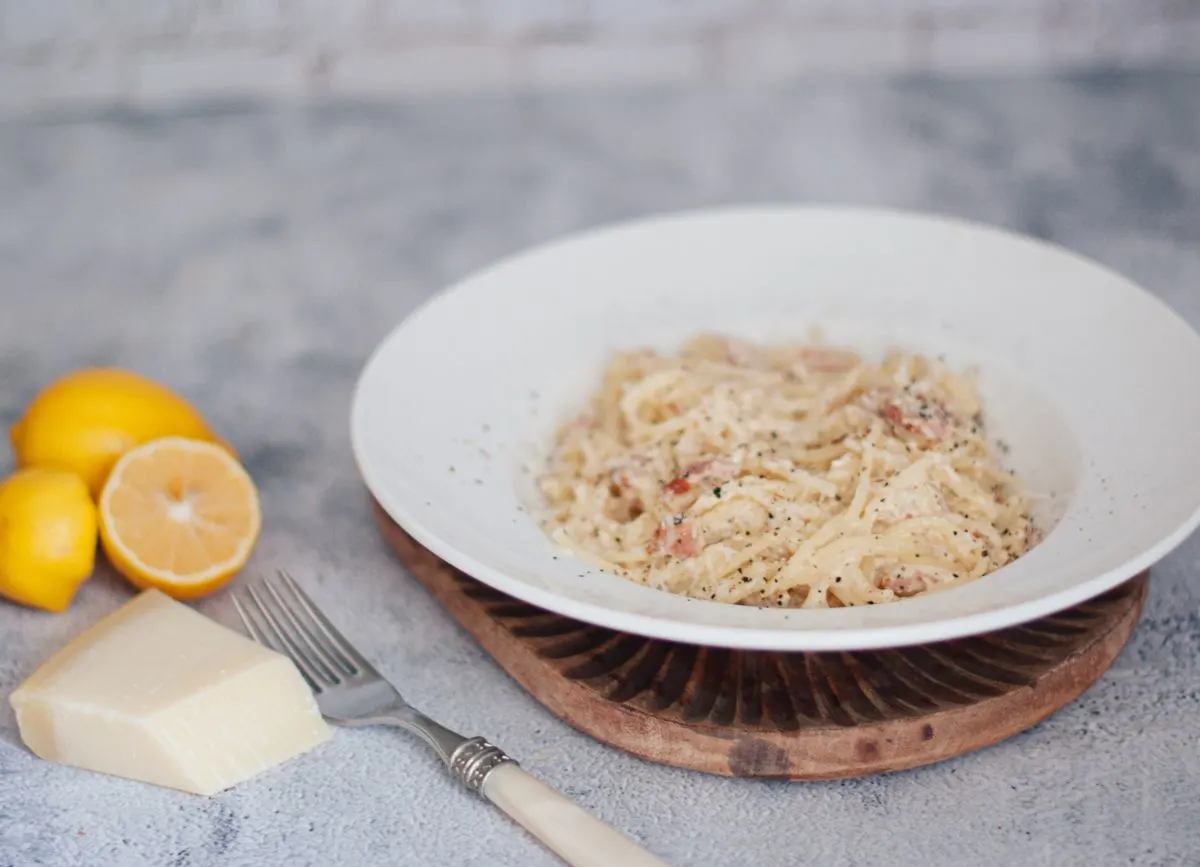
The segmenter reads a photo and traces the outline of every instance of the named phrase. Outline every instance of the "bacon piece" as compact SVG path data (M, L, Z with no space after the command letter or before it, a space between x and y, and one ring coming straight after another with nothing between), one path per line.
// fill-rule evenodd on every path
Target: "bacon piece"
M684 468L682 477L701 485L714 485L729 481L736 476L739 468L738 464L727 458L720 457L693 462Z
M659 525L647 548L648 553L654 554L665 550L668 554L682 559L691 558L699 555L702 549L702 545L698 535L695 530L690 524L682 523L676 524L673 520Z
M953 573L939 567L920 567L909 565L899 565L877 573L875 585L881 589L891 589L896 596L903 598L913 596L953 579Z
M939 441L947 439L952 433L956 420L943 404L934 399L929 399L908 391L890 393L878 403L877 413L899 432L910 434L929 441Z
M719 485L730 480L736 476L740 466L730 459L719 457L692 462L687 465L679 476L662 485L661 490L665 495L678 497L688 494L695 488Z
M928 589L925 576L920 572L894 575L884 586L893 591L899 597L910 597Z
M678 477L663 485L662 489L664 493L675 496L681 496L688 493L692 487L689 481L683 477Z

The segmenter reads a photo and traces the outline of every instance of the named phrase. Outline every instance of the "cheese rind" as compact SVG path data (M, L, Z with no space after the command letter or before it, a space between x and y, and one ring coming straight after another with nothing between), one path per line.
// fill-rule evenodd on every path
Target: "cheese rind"
M81 634L49 659L10 695L23 741L38 757L59 763L206 795L234 786L327 740L331 734L305 682L289 659L222 626L156 590L147 590Z

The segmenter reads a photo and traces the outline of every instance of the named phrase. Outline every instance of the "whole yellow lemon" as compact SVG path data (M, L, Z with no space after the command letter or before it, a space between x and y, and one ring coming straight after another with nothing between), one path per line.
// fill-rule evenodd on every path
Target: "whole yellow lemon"
M36 395L10 433L18 468L38 467L71 471L82 478L94 498L98 495L115 461L129 449L154 439L175 436L221 442L198 411L187 400L161 384L128 370L99 368L78 370L53 382Z
M92 573L95 562L98 533L96 509L85 483L73 473L51 470L31 469L18 472L0 483L0 594L22 604L60 613L69 606L79 587Z

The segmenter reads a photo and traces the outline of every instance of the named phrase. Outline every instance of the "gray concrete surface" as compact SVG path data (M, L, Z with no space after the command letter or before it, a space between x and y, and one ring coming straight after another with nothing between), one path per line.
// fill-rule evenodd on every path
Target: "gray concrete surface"
M1084 698L1027 733L998 746L932 767L859 781L793 785L721 779L648 764L604 747L561 724L510 681L390 559L374 532L347 441L347 411L355 375L375 342L429 293L497 256L580 227L660 210L739 201L835 201L921 208L981 219L1055 240L1128 273L1200 325L1200 77L1161 75L959 81L831 81L768 91L640 92L539 98L297 108L213 105L169 113L42 117L0 124L0 421L8 424L43 383L77 365L120 364L157 376L191 396L238 447L263 491L266 527L249 571L288 567L416 702L455 727L487 734L540 775L678 865L1083 865L1196 863L1200 855L1200 585L1194 580L1200 547L1193 538L1158 567L1148 611L1128 651ZM555 861L498 814L450 784L430 754L406 737L386 730L341 731L323 750L208 800L42 763L23 748L6 701L0 707L0 865L549 865ZM50 652L129 596L130 590L103 568L66 614L54 616L0 603L0 693L6 694ZM199 607L228 621L227 599L215 595Z

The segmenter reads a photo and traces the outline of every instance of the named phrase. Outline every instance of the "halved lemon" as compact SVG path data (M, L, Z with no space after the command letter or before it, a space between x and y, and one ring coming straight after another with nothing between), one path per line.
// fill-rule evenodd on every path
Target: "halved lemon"
M128 451L117 461L104 486L98 504L100 537L104 550L113 566L138 588L154 587L181 601L200 597L224 585L246 565L261 530L261 512L257 490L251 477L232 455L221 447L205 441L174 437L155 440Z

